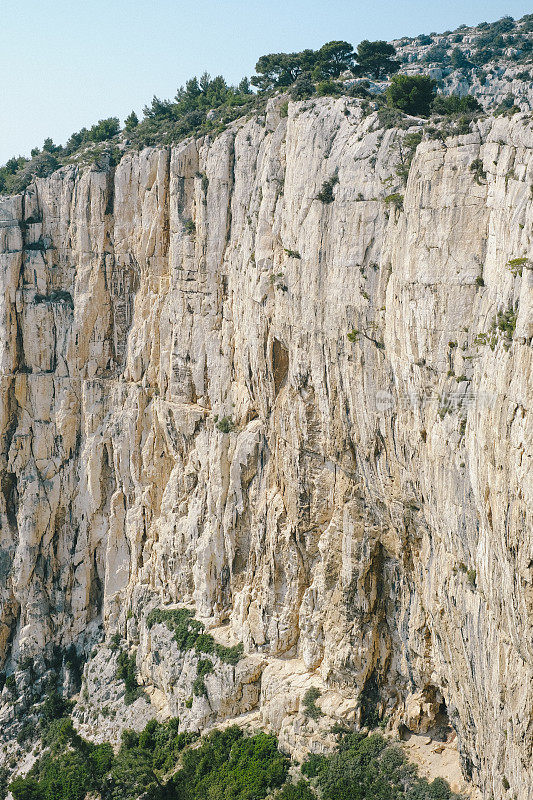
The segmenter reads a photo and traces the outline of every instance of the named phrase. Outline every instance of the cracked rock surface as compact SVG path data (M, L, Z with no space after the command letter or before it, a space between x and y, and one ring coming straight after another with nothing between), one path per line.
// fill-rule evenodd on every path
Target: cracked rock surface
M380 129L375 114L363 116L358 100L324 98L289 105L287 118L272 101L265 115L233 124L220 136L126 154L114 170L65 168L31 185L22 196L0 198L0 598L0 652L8 674L28 655L41 668L51 647L74 644L81 655L117 632L133 651L146 697L135 701L141 728L150 713L178 714L191 729L255 712L297 752L314 726L301 716L302 692L316 685L329 720L359 722L362 691L378 687L377 706L397 728L423 733L444 716L456 731L465 774L490 798L530 798L533 731L532 388L533 274L529 261L514 275L508 261L533 258L533 132L528 114L481 120L471 134L419 144L404 187L396 174L403 131ZM190 698L196 655L180 653L165 626L144 624L151 608L187 606L223 644L243 643L245 656L236 666L218 664L206 680L207 696ZM85 687L109 673L103 643L85 668ZM315 199L334 175L333 203ZM498 312L514 314L514 327L498 324ZM383 202L393 193L404 196L401 203ZM77 707L79 725L92 723Z

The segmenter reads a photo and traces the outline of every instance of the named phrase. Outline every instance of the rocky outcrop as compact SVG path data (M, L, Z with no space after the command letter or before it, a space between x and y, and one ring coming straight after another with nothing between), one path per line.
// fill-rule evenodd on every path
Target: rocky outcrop
M533 86L530 69L531 65L530 54L533 43L533 33L531 21L527 15L518 21L506 20L508 29L497 32L490 29L486 23L470 28L463 26L454 31L411 39L400 39L393 42L400 60L402 74L428 74L437 82L439 91L444 94L473 95L485 109L497 110L502 104L515 107L523 111L530 111L533 107ZM480 62L476 56L480 49L486 51ZM501 25L504 19L492 24L496 28ZM377 87L381 92L386 88L386 84ZM453 57L459 55L460 67Z
M465 771L490 797L531 797L533 611L531 366L532 312L533 131L527 115L482 120L465 137L422 141L414 154L405 188L397 175L405 131L379 129L376 114L364 116L359 100L325 99L290 104L285 118L281 99L270 103L267 114L236 123L217 137L128 153L113 171L67 167L31 185L24 195L0 200L1 295L1 649L5 667L21 683L21 664L30 656L38 673L50 668L51 653L74 642L79 655L116 635L136 654L139 678L158 712L179 713L190 727L254 711L298 748L303 691L317 685L332 719L363 723L371 708L386 715L399 730L426 731L440 724L456 729ZM245 656L236 667L221 664L205 679L207 694L190 701L196 655L180 653L163 625L145 626L151 609L186 605L227 645L243 642ZM85 668L85 689L110 661L100 645ZM333 202L316 199L326 182ZM82 699L78 724L90 724Z

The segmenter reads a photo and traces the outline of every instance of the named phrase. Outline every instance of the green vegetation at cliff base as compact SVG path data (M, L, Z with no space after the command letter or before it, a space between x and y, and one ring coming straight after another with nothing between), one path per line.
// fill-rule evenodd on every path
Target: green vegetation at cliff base
M262 732L250 736L237 726L215 731L200 739L197 734L179 731L179 721L173 718L164 724L151 720L142 732L124 731L120 748L116 754L108 743L95 745L82 738L76 731L69 716L49 721L42 740L44 752L26 777L14 779L9 787L15 800L85 800L88 793L106 800L260 800L267 797L276 800L453 800L458 796L453 795L446 781L438 778L431 783L418 777L416 767L408 763L401 749L378 734L338 731L336 749L329 755L309 754L300 767L279 749L276 737Z

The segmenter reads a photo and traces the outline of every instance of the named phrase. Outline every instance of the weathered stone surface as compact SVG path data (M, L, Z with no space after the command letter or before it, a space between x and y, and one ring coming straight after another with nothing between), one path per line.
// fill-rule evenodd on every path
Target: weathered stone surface
M300 707L305 689L317 685L327 720L359 721L361 690L377 683L390 723L424 733L446 712L458 736L464 767L489 797L531 797L533 619L531 361L533 271L526 265L519 276L507 268L508 259L532 256L533 131L527 115L481 121L470 135L418 145L405 189L397 177L399 131L379 129L375 115L363 117L358 101L341 98L291 104L285 119L273 103L265 117L239 122L216 138L127 154L113 172L64 168L18 197L0 199L1 529L1 650L8 672L26 655L42 666L53 644L89 653L96 642L117 632L136 650L140 678L153 704L138 713L179 713L186 727L199 727L255 710L296 753L315 736ZM186 604L228 645L242 640L247 657L235 667L220 665L206 679L208 698L196 697L188 710L196 655L179 653L164 626L145 627L147 612L164 604ZM515 334L496 330L491 344L480 344L497 312L517 307ZM86 686L107 662L100 648L86 668ZM331 204L315 199L323 183L338 175ZM75 716L85 732L95 720L79 708ZM403 194L403 210L383 200L394 192ZM121 715L114 727L107 717L105 735L117 736Z

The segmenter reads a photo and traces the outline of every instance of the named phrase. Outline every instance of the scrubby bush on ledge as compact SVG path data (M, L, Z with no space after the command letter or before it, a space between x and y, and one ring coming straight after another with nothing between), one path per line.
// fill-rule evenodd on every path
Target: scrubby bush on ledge
M226 647L215 642L214 638L209 634L204 632L204 625L194 618L193 614L190 610L183 608L177 609L153 609L147 617L146 625L150 629L157 623L164 624L173 634L179 649L183 651L194 650L198 653L213 655L225 663L235 665L241 658L244 647L240 644L230 647Z
M333 202L335 198L333 191L334 187L338 184L339 180L337 171L335 171L331 177L323 183L321 189L317 195L316 199L324 204L328 204Z
M322 711L316 704L316 700L320 697L321 693L317 687L312 687L306 691L303 698L303 705L304 715L316 721L322 715Z
M126 705L130 705L137 699L142 696L143 692L142 688L138 685L137 678L136 658L134 654L129 654L124 651L120 651L117 660L117 671L116 675L118 679L124 681L125 689L124 701Z

